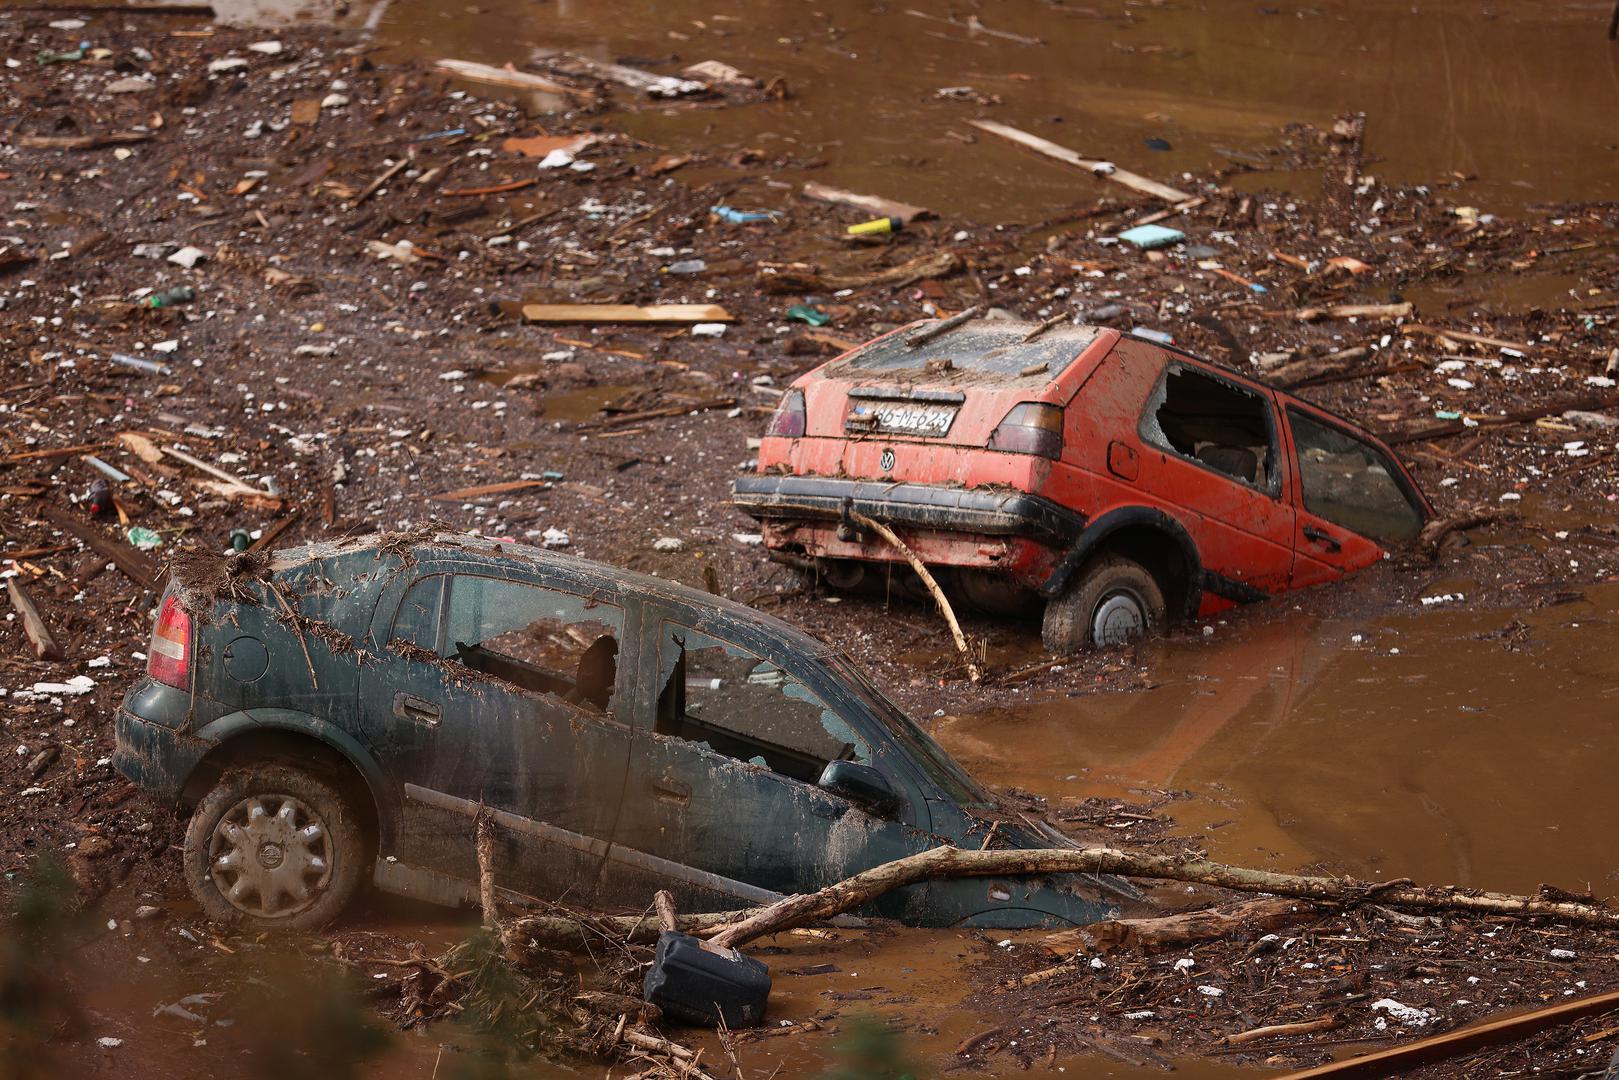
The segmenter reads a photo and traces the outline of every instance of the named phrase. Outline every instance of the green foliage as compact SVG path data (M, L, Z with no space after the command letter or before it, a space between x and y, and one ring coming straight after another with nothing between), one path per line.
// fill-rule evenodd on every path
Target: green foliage
M915 1070L908 1061L900 1034L878 1017L870 1015L857 1015L851 1019L847 1031L833 1047L833 1054L841 1061L836 1067L820 1075L817 1080L915 1080Z
M243 1028L249 1075L267 1080L286 1080L290 1077L317 1075L323 1080L349 1080L360 1075L362 1065L382 1052L391 1042L388 1032L373 1020L349 974L290 957L270 965L263 977L250 979L234 1011Z
M0 1076L25 1080L59 1075L49 1043L56 1038L80 1034L86 1026L71 987L68 969L76 946L87 937L91 918L77 907L75 885L64 864L52 854L39 858L17 882L0 925Z

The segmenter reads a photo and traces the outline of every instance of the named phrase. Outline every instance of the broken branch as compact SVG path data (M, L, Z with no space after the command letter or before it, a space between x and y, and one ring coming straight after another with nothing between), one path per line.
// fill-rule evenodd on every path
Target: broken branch
M899 553L917 574L934 599L951 632L955 645L965 660L971 682L978 683L982 677L982 669L975 659L948 600L934 578L923 563L899 537L885 524L849 508L846 512L851 520L860 526L876 532Z

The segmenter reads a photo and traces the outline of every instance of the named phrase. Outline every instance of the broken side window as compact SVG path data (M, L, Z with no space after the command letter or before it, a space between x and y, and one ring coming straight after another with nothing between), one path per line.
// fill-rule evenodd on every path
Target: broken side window
M1277 446L1271 406L1260 394L1192 368L1171 364L1149 400L1139 428L1145 442L1194 461L1242 483L1274 495L1280 491Z
M437 653L439 646L438 634L444 575L432 575L419 580L410 587L396 612L389 640L403 640L422 649Z
M537 693L553 695L586 709L607 713L616 684L618 651L623 625L623 610L613 605L520 582L469 575L454 577L442 619L444 629L438 650L444 658Z
M1289 409L1289 420L1298 454L1304 508L1326 520L1383 543L1414 540L1424 526L1425 512L1400 478L1399 470L1380 449L1342 430L1315 420L1297 410Z
M676 624L666 624L660 651L660 688L655 729L662 734L701 744L718 753L758 765L805 783L816 784L827 763L834 760L871 761L868 743L798 680L776 665L734 645Z

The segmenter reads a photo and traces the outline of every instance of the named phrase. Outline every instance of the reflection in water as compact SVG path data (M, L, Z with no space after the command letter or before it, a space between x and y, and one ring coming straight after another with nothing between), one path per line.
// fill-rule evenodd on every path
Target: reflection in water
M1619 804L1611 780L1611 763L1619 757L1619 728L1612 723L1619 650L1618 586L1588 589L1586 602L1534 611L1428 612L1376 626L1285 615L1217 639L1165 643L1153 669L1160 688L1131 694L1082 697L942 721L939 738L985 781L1071 799L1149 789L1187 789L1199 797L1173 810L1181 826L1203 830L1214 858L1290 869L1317 862L1351 874L1398 876L1528 893L1542 882L1610 892L1619 873ZM1495 631L1516 618L1529 626L1530 641L1514 650Z

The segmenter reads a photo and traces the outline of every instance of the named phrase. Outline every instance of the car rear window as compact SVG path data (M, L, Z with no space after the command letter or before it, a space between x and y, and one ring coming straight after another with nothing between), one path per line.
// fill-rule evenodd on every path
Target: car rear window
M846 370L875 373L913 370L935 371L943 375L952 370L1013 378L1044 364L1044 372L1029 372L1055 377L1083 352L1096 336L1096 330L1086 327L1051 328L1031 342L1022 342L1034 327L1023 323L1006 323L1003 327L991 322L967 324L913 347L907 342L924 328L888 336L863 348L845 360Z

